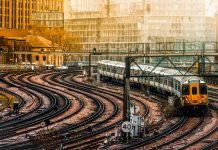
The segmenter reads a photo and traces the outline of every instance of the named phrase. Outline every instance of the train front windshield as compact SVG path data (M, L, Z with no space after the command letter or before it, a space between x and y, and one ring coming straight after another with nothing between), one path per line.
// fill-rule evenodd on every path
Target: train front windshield
M189 85L183 85L182 88L182 94L185 95L189 95Z
M207 86L205 85L200 85L200 94L207 94Z

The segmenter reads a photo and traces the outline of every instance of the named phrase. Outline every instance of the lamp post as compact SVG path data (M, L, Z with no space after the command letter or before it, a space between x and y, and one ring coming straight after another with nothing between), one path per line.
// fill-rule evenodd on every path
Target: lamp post
M0 48L1 60L1 64L3 64L3 48Z
M13 59L15 64L17 64L17 59L16 55L18 54L13 54ZM16 51L16 40L14 40L14 51Z
M64 46L63 48L63 53L64 51L63 58L63 66L66 66L66 52L65 54L66 50Z

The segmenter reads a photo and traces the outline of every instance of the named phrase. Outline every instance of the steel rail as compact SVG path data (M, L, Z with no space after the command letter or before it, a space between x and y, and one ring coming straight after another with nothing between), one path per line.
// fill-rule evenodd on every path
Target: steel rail
M193 133L194 129L195 130L203 124L205 118L204 117L203 115L199 120L197 124L188 131L171 140L157 146L156 147L157 149L161 149L162 147L173 143L176 142L176 141L181 139L188 135Z
M183 125L184 125L184 122L185 124L188 118L183 116L184 117L180 118L178 122L172 126L168 128L159 134L157 135L152 136L147 138L134 143L130 145L125 146L125 147L120 149L120 150L124 150L129 149L127 150L135 149L139 147L143 146L147 144L155 141L162 137L163 137L173 132L178 129Z
M111 126L109 126L105 128L95 131L95 133L91 133L87 135L85 135L85 137L80 136L80 137L77 138L70 142L77 142L75 141L82 139L80 138L85 139L101 133L109 130L113 128L114 128L114 126L121 123L121 119L119 122L115 123ZM107 90L102 91L102 89L92 86L85 84L87 86L91 89L94 88L94 90L95 90L99 89L97 90L102 93L102 92L104 93L111 94L111 91ZM70 86L70 84L72 85L79 84L81 88L81 86L83 84L76 82L76 81L72 83L68 81L67 82L64 78L66 77L64 76L68 76L68 75L64 75L60 78L63 78L61 79L69 84L66 84ZM145 109L145 113L148 113L148 109ZM69 140L67 143L63 143L65 144L69 143ZM143 106L146 108L147 108L145 105ZM120 96L117 97L120 98ZM142 101L141 103L143 104ZM90 88L91 87L93 88Z
M40 118L40 116L39 115L29 118L30 119L33 121L27 121L29 122L26 124L22 124L18 126L15 129L15 127L10 129L10 133L12 133L12 131L16 131L16 129L20 129L26 127L28 124L28 126L32 125L36 123L40 123L45 120L50 118L61 113L62 113L61 109L60 111L58 111L50 115L44 116ZM56 104L56 98L52 95L48 95L47 96L51 98L49 99L53 99L52 105L53 104L55 104L51 106L55 106ZM64 108L63 106L63 110L68 108L70 104L65 97L61 97L64 98L65 101L69 103L65 103ZM44 111L44 112L40 114L45 114L48 112ZM40 90L38 89L34 89L40 91L42 93L44 93ZM50 107L51 111L53 107ZM35 119L34 122L32 119L34 118ZM45 95L48 93L44 92ZM31 87L29 84L28 86L31 88ZM8 130L7 134L8 136L8 132L9 132ZM19 78L21 81L20 77ZM25 121L20 121L23 122Z
M29 148L33 146L29 145L28 146L28 142L23 142L22 145L21 143L12 145L5 147L4 148L8 149L10 146L10 149L13 149L13 146L15 150L16 148L16 147L21 144L21 146L23 147L21 148ZM94 115L97 115L102 113L100 112L105 110L103 108L104 106L102 104L97 101L93 101L98 105L100 106L96 108L99 108L97 112L94 113Z

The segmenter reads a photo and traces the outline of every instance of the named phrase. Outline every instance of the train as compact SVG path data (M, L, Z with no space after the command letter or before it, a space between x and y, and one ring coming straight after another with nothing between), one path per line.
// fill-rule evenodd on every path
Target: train
M181 73L185 74L185 72L176 70L171 68L157 67L153 70L154 66L147 64L139 64L140 68L136 65L132 65L130 71L131 75L135 75L149 74L149 77L145 77L141 78L134 77L130 78L131 83L136 83L141 84L167 92L176 97L176 101L178 102L181 109L186 112L187 111L199 109L203 112L207 112L208 104L208 90L206 82L201 78L197 77L190 73L187 73L188 76L181 76L180 77ZM98 61L98 73L100 77L104 77L111 78L117 80L123 80L125 68L125 63L123 62L107 60ZM143 72L140 70L144 70Z

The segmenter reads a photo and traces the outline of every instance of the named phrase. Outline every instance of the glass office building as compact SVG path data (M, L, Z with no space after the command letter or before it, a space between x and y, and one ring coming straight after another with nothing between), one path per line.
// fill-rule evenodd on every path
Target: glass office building
M215 0L190 0L186 1L182 0L73 0L69 0L65 2L65 23L64 28L74 36L79 37L83 52L84 51L90 51L94 48L103 51L114 51L118 52L139 49L139 50L144 47L139 43L168 42L188 42L215 41L216 34L215 25L215 19L214 15L215 9Z

